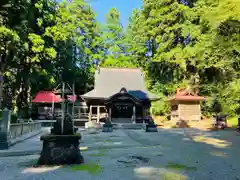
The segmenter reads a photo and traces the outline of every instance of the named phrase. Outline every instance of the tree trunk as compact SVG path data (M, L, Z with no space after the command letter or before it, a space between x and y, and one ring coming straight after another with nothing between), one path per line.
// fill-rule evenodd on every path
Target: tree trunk
M3 77L1 71L0 73L0 110L2 107L3 93Z

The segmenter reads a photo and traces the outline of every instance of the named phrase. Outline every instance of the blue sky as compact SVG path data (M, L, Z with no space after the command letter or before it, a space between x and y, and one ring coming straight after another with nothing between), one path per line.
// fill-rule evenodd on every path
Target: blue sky
M142 0L90 0L92 8L94 9L97 14L97 20L104 24L105 20L105 17L108 12L111 8L117 8L120 13L120 19L124 27L126 27L128 23L128 18L130 17L132 10L136 8L140 8L142 3Z

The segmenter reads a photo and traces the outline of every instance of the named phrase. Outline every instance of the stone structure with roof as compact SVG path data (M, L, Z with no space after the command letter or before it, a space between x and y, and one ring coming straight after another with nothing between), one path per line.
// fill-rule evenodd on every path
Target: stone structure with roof
M151 101L159 99L153 95L146 89L144 79L144 75L141 69L119 68L99 68L95 73L95 80L94 89L87 93L82 96L87 103L89 107L89 120L94 119L94 113L98 123L101 118L101 114L103 117L107 117L113 122L140 122L149 115L149 110L151 105Z
M171 108L171 120L180 120L193 121L197 121L201 120L201 109L200 102L205 100L205 98L196 94L188 87L189 88L183 89L178 88L175 95L169 99L168 100L170 104Z

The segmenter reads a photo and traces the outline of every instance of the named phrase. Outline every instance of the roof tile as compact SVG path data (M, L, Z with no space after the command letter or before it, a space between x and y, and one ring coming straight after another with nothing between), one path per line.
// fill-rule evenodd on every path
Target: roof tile
M141 69L118 68L117 68L100 68L100 70L95 72L95 86L93 90L83 95L83 97L98 98L107 98L119 92L122 88L126 88L129 93L134 96L140 99L144 99L153 98L155 97L149 92L147 90L145 86L144 79L144 75Z

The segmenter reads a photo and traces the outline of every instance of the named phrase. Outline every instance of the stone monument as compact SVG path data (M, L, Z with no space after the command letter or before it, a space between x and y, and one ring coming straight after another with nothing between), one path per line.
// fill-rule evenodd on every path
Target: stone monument
M103 126L103 132L113 132L113 125L109 119L107 118Z
M83 158L80 152L79 145L79 140L81 139L81 135L76 133L77 129L73 127L73 124L72 119L67 113L64 118L63 125L63 129L62 126L62 119L57 119L57 121L55 122L50 134L45 135L41 136L41 141L43 141L43 146L40 158L39 159L37 165L53 165L74 164L79 164L84 162Z
M0 121L0 150L7 149L9 148L11 144L9 140L10 123L11 119L11 111L6 108L3 110L1 110Z
M152 118L148 121L150 122L146 125L146 132L158 132L157 127Z

